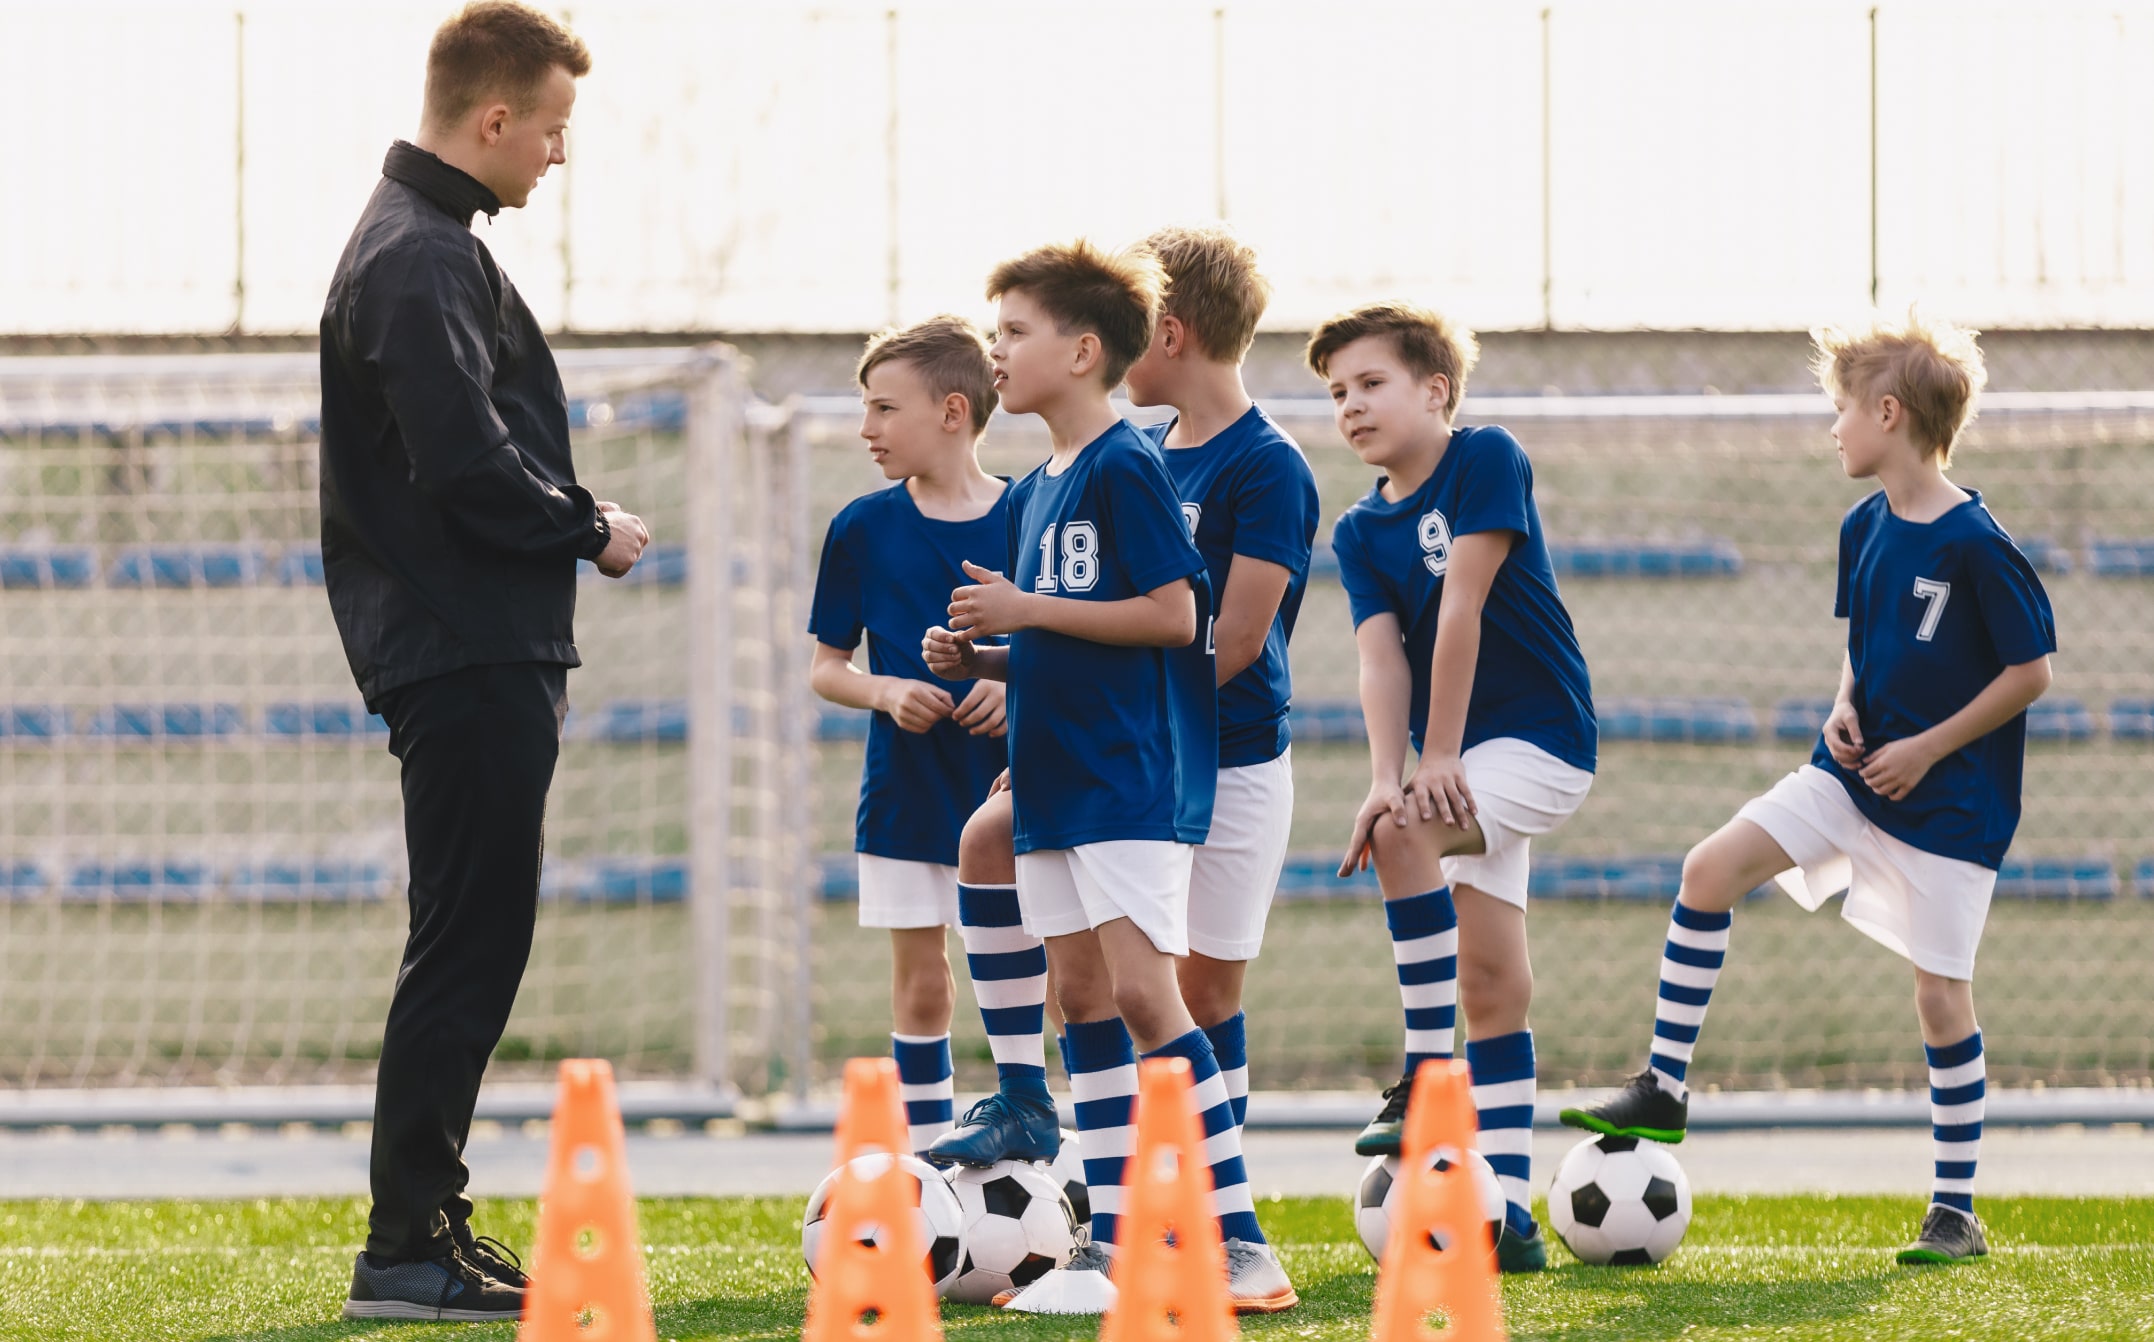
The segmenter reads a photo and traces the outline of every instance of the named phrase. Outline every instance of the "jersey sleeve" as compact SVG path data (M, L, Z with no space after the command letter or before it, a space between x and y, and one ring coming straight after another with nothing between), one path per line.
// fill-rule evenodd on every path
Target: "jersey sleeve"
M1995 651L2005 665L2021 665L2057 651L2053 612L2043 586L2029 559L2009 538L1999 533L1986 536L1970 562L1978 607Z
M1461 470L1454 514L1449 520L1453 537L1492 531L1529 532L1532 482L1531 464L1522 447L1508 431L1496 426L1474 431L1467 454Z
M1355 629L1375 615L1396 612L1377 575L1349 513L1338 520L1332 532L1332 549L1338 565L1342 585L1348 595L1351 615Z
M859 566L847 539L846 516L842 514L831 523L823 548L811 603L808 630L821 644L850 651L858 646L864 627Z
M1147 593L1177 579L1190 577L1205 570L1204 559L1190 538L1178 498L1164 464L1152 453L1134 451L1118 453L1103 464L1101 484L1105 487L1110 533L1103 538L1104 557L1121 567L1135 593Z
M1307 570L1317 521L1318 498L1313 474L1299 452L1281 443L1274 451L1258 456L1253 453L1251 463L1238 480L1231 499L1235 524L1232 553L1281 565L1296 574Z

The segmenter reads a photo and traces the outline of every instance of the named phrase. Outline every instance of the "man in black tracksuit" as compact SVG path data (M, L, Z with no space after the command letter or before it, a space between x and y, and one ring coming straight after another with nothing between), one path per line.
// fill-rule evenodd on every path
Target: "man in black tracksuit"
M429 58L424 147L399 141L335 271L321 327L321 502L323 562L329 599L358 689L390 725L390 752L400 761L410 879L409 935L382 1042L372 1140L370 1230L344 1311L351 1318L497 1319L517 1313L526 1281L512 1255L471 1232L464 1149L483 1070L504 1029L529 955L535 920L545 802L557 758L568 668L580 664L572 629L579 558L618 578L633 565L648 537L640 521L575 484L564 390L540 327L470 226L476 214L522 205L548 164L564 161L567 115L589 55L551 19L511 3L474 4L437 33Z

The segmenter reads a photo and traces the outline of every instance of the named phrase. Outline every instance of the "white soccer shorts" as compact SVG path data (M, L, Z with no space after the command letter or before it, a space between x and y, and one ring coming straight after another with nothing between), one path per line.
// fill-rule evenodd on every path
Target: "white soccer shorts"
M1551 832L1570 818L1584 801L1593 782L1593 774L1565 762L1541 748L1520 739L1504 737L1485 741L1465 751L1461 757L1484 839L1483 853L1442 858L1443 877L1452 888L1465 884L1524 910L1528 899L1531 837Z
M1742 807L1737 817L1759 825L1797 865L1774 879L1804 909L1815 912L1831 895L1846 890L1843 919L1926 972L1957 980L1970 980L1997 873L1981 864L1925 852L1879 829L1858 809L1840 781L1822 768L1806 764Z
M1291 750L1268 762L1219 770L1210 833L1193 855L1188 902L1188 945L1194 951L1221 961L1246 961L1257 957L1288 847L1294 802Z
M887 858L861 852L858 856L859 926L871 928L910 929L957 925L957 872L955 866Z
M1163 954L1185 956L1189 950L1188 899L1194 847L1182 843L1154 840L1114 840L1057 850L1040 850L1016 856L1017 890L1024 930L1038 938L1067 935L1092 929L1117 918L1128 917Z

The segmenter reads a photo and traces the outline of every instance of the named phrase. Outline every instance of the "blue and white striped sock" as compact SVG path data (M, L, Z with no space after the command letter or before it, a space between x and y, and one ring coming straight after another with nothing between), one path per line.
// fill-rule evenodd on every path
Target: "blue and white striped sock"
M1191 1099L1204 1133L1204 1157L1210 1168L1214 1192L1214 1205L1223 1241L1236 1239L1255 1244L1266 1243L1254 1212L1253 1199L1242 1154L1241 1133L1211 1041L1204 1030L1193 1029L1145 1057L1187 1058L1191 1068Z
M909 1130L908 1141L914 1154L923 1151L938 1137L951 1129L954 1123L954 1077L949 1035L919 1036L892 1033L892 1053L896 1062Z
M1047 964L1043 942L1024 931L1014 885L959 885L959 931L966 953L966 962L1000 1081L1034 1080L1044 1088L1046 1075L1043 1038Z
M1530 1239L1536 1225L1530 1213L1532 1128L1537 1086L1533 1038L1530 1029L1481 1040L1468 1040L1466 1048L1479 1127L1477 1147L1497 1176L1507 1202L1506 1222L1517 1236Z
M1211 1044L1226 1086L1236 1126L1245 1127L1249 1084L1245 1013L1238 1012L1226 1020L1202 1029Z
M1111 1256L1115 1245L1119 1215L1123 1208L1126 1161L1134 1146L1133 1109L1138 1086L1135 1047L1119 1016L1096 1022L1074 1022L1067 1025L1075 1119L1080 1138L1085 1179L1091 1205L1091 1241Z
M1451 894L1446 886L1427 893L1385 902L1384 909L1391 937L1405 1018L1405 1075L1412 1076L1423 1060L1452 1058L1454 1051L1457 991L1457 920Z
M1653 1042L1648 1065L1662 1089L1679 1099L1687 1097L1687 1072L1711 996L1729 947L1732 912L1701 912L1678 902L1673 905L1660 973Z
M1972 1214L1974 1181L1986 1103L1986 1064L1980 1030L1960 1042L1940 1048L1925 1046L1930 1082L1934 1167L1932 1202Z

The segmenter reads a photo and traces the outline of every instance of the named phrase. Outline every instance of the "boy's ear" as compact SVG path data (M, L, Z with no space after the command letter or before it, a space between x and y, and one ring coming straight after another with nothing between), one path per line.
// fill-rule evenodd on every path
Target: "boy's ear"
M1427 406L1431 411L1442 412L1450 399L1450 386L1448 377L1442 374L1434 374L1427 380L1426 387L1428 395Z
M1878 399L1877 412L1880 428L1888 434L1894 431L1903 421L1904 409L1896 396L1886 393Z
M970 424L971 412L968 398L962 392L951 392L944 398L941 425L943 430L947 432L955 431Z
M1163 353L1170 358L1178 357L1186 346L1187 338L1186 329L1180 319L1172 314L1162 313L1157 320L1160 342Z
M1071 369L1074 375L1081 377L1088 375L1099 367L1103 356L1103 347L1099 336L1093 332L1085 332L1078 337L1074 350Z

